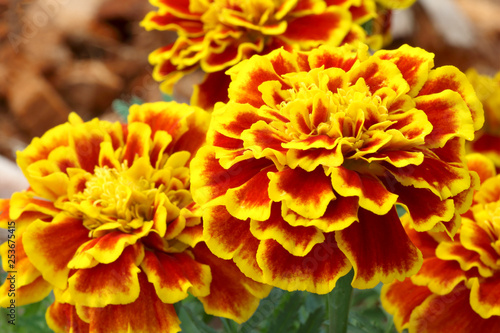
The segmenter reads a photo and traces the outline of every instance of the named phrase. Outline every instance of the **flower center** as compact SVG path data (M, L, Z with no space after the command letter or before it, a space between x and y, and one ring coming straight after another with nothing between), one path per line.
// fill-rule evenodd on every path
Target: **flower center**
M290 89L290 102L284 102L280 106L289 119L297 118L292 113L299 112L300 105L305 105L310 109L304 115L304 122L308 127L308 132L298 130L297 124L293 121L288 124L287 132L299 140L311 136L325 135L333 139L340 138L350 138L355 143L362 144L361 140L373 130L384 130L393 123L387 120L388 112L386 105L379 96L372 95L364 81L360 79L356 84L344 89L338 89L336 93L326 89L322 89L315 83L306 84L300 82L298 88Z
M139 203L150 198L149 194L156 191L151 183L144 179L133 179L114 169L105 168L96 168L94 175L86 184L87 186L83 193L93 204L102 208L118 218L128 219L128 215L135 211L133 207Z
M85 183L85 189L81 192L74 195L71 199L71 206L84 215L83 222L84 226L91 230L107 225L105 229L118 229L124 232L129 232L142 226L144 221L149 221L152 217L154 200L157 194L163 187L156 188L154 184L142 177L137 178L135 174L123 164L121 170L113 169L106 167L96 167L94 173Z

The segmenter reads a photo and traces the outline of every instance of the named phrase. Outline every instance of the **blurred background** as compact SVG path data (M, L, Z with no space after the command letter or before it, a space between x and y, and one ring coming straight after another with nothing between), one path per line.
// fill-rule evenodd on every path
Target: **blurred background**
M152 31L147 33L139 24L147 12L155 8L146 0L0 0L0 197L8 197L12 191L21 189L26 186L15 167L15 151L23 149L34 137L39 136L52 127L66 121L69 113L75 110L85 121L95 117L106 119L118 119L118 115L112 111L114 101L132 102L138 99L148 102L162 99L156 82L151 77L152 68L147 59L150 52L174 39L175 35L169 32ZM500 0L419 0L409 10L392 12L393 43L386 48L395 48L404 43L421 47L436 54L436 66L453 65L464 71L473 66L482 74L494 75L500 67ZM179 101L188 101L192 83L185 81L176 92L174 97Z

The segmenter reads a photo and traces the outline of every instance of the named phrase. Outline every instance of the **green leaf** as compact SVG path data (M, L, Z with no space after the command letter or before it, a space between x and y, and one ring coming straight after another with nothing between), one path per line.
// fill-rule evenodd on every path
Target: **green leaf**
M370 20L361 25L364 30L366 31L367 35L370 35L374 33L374 19Z
M120 99L117 99L112 102L112 108L114 111L116 113L124 119L127 119L129 112L129 104L124 101Z
M168 101L166 102L172 101L174 100L172 96L168 94L166 94L162 92L161 94L162 96L162 100L164 101Z
M297 331L297 332L304 333L319 333L321 327L324 322L326 312L324 307L318 307L314 312L310 313L308 317L306 322L301 325Z
M197 313L195 313L187 306L181 306L178 311L178 315L181 321L181 328L182 332L203 333L218 333L215 329L206 324Z
M266 331L269 333L288 333L293 331L294 324L298 319L298 313L299 309L304 303L304 298L301 292L292 292L285 295L282 299L283 301L274 312L271 321L270 325Z
M351 327L349 328L349 332L364 333L383 333L383 329L378 325L374 323L369 321L364 317L354 312L351 312L349 318L349 323Z
M140 105L144 103L144 101L136 96L132 96L132 97L129 103L121 99L115 99L112 103L112 109L125 120L128 118L130 106L136 104Z
M222 318L222 316L220 319L222 322L224 328L224 332L227 333L237 333L238 331L238 324L232 320L226 318Z
M399 218L400 217L407 213L404 207L400 205L397 204L396 207Z
M314 293L307 292L303 292L305 297L304 307L307 312L309 313L313 312L319 307L324 307L325 305L324 299L323 295L319 295Z

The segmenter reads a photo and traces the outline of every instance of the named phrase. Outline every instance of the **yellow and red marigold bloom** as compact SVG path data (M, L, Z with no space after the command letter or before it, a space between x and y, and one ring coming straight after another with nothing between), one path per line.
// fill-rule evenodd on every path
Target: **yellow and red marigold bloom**
M462 217L462 225L453 240L443 234L430 232L418 233L406 224L408 234L424 255L423 266L417 274L401 282L397 281L384 286L382 290L382 303L386 310L394 315L394 323L399 332L408 328L410 333L417 332L439 333L444 332L469 333L479 332L490 333L500 332L500 175L497 175L492 161L479 154L469 155L469 168L478 172L481 182L479 190L474 193L472 206Z
M173 304L188 296L188 292L201 300L207 313L230 318L240 322L247 320L270 289L244 276L232 261L225 261L211 254L204 243L200 210L191 197L189 165L193 156L204 142L210 114L198 108L172 102L160 102L131 107L127 125L95 119L86 123L73 113L67 123L53 128L40 138L36 138L23 152L18 153L18 163L30 183L30 190L12 195L11 199L0 201L0 226L7 229L9 220L16 223L17 286L16 303L20 305L38 301L54 289L56 301L47 311L48 325L57 332L83 330L93 332L176 332L180 330ZM0 306L9 305L8 280L0 288ZM7 242L0 247L4 268L9 270Z
M227 89L230 78L223 73L226 69L255 54L266 54L277 48L308 50L323 44L338 45L356 40L368 42L372 41L374 47L381 48L383 34L387 34L387 25L380 21L380 29L372 29L371 36L360 26L378 17L377 3L388 8L404 8L412 4L415 0L248 0L239 1L231 0L149 0L158 10L149 13L141 24L148 30L167 30L176 32L179 36L174 43L160 48L151 53L149 59L151 64L155 66L153 76L157 81L163 81L161 88L171 95L175 83L186 74L200 68L206 75L203 82L195 88L190 104L210 110L217 101L227 102Z
M469 80L475 89L478 97L483 104L485 116L485 123L482 129L476 135L476 139L467 147L473 152L477 152L487 156L494 162L498 172L500 169L500 71L493 78L485 75L481 75L474 69L469 69L466 73Z
M457 230L460 214L469 208L471 192L477 181L464 162L464 141L473 139L474 133L483 123L482 107L464 74L452 66L433 68L433 54L406 45L394 51L379 51L370 57L367 45L335 47L324 46L306 53L276 50L265 56L254 56L229 70L232 82L229 88L229 102L216 104L207 138L207 145L201 148L191 164L193 198L202 206L206 243L212 252L224 259L232 259L246 275L258 281L289 290L302 289L317 293L329 293L339 278L354 268L353 287L370 288L378 283L402 279L416 272L421 264L421 254L407 236L394 206L400 204L409 211L416 231L447 230L451 235Z

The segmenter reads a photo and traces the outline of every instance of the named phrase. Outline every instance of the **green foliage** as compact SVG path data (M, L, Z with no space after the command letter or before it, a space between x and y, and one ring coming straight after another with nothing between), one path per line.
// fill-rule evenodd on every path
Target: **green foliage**
M122 99L115 99L112 103L112 108L119 116L125 120L127 120L128 115L130 106L136 104L140 105L144 103L144 102L141 98L134 96L132 96L129 102L126 101ZM165 101L173 101L173 97L170 95L163 93L162 94L162 100Z
M373 19L371 20L370 20L361 25L361 26L365 31L367 34L368 35L372 35L374 32L374 25L375 23Z
M162 94L162 100L165 101L172 101L174 100L172 96L164 93L162 91L161 96Z
M300 308L303 304L304 297L302 293L298 292L290 292L283 295L281 302L274 312L272 316L274 320L270 321L270 325L266 331L276 333L287 333L292 331L295 325L298 312Z
M320 332L320 330L324 322L326 314L325 308L321 307L319 307L313 312L308 315L306 322L301 324L297 331L297 332L304 333L316 333Z
M131 105L136 104L140 104L138 105L145 103L139 98L135 96L131 98L130 102L127 102L121 99L117 99L112 102L112 107L115 112L125 120L127 119L129 113L129 109Z
M208 324L213 322L215 318L212 316L208 315L204 312L203 305L194 297L190 296L182 302L178 303L175 307L180 320L181 320L181 326L182 332L205 333L216 333L219 332Z
M399 217L400 217L407 213L405 209L405 208L400 205L396 205L397 212Z

